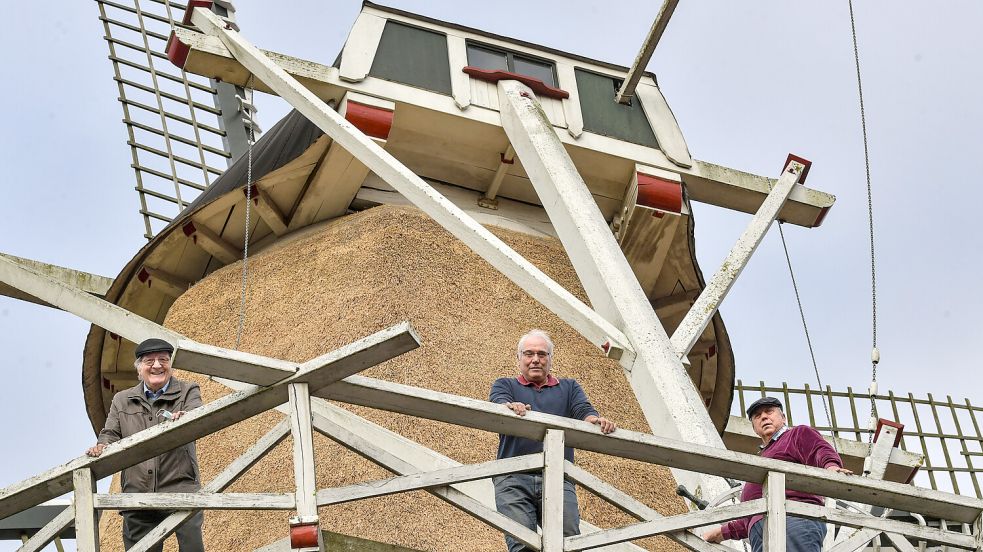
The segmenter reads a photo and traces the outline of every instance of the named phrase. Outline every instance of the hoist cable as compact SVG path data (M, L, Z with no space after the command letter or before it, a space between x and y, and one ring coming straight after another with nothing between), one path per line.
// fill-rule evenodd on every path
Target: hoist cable
M246 317L246 310L248 275L248 250L250 235L252 192L252 179L253 159L254 125L252 112L253 100L253 91L250 87L248 91L249 98L248 105L244 107L248 118L247 145L247 171L245 220L243 254L241 277L241 292L238 324L236 334L235 349L239 351Z

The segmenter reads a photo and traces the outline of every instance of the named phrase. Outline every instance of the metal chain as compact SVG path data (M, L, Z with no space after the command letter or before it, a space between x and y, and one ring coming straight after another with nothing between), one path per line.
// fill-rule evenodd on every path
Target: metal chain
M831 429L831 435L835 436L834 433L829 406L827 401L832 399L822 394L824 387L821 378L804 312L804 308L801 299L783 230L783 222L779 220L778 227L791 281L801 320L812 364L822 399L822 403L825 413L828 425ZM837 453L839 453L835 438L832 444Z
M877 385L877 369L880 358L880 354L877 345L877 309L875 247L874 223L872 205L872 192L869 150L862 85L858 43L853 5L852 0L848 0L857 82L864 151L867 198L870 248L872 324L872 341L871 364L872 379L869 391L871 406L870 414L872 423L878 416L875 396ZM872 446L874 435L874 430L872 426L868 435L868 457Z
M249 100L246 109L249 125L247 136L247 173L244 241L241 280L241 295L238 325L236 334L235 349L239 351L246 317L246 309L248 274L248 249L250 233L252 196L251 192L252 184L254 128L255 128L252 114L253 96L254 91L250 88L248 92Z

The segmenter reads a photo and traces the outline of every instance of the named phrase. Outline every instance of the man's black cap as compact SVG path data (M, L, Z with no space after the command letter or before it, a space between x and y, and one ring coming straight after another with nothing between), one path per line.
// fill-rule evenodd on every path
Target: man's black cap
M784 410L781 402L777 398L771 397L764 397L755 401L745 410L749 419L753 416L754 412L761 408L769 406L775 406L782 410Z
M156 338L150 338L140 343L136 348L134 357L139 358L147 354L155 352L166 352L170 354L173 353L174 348L171 344L164 340Z

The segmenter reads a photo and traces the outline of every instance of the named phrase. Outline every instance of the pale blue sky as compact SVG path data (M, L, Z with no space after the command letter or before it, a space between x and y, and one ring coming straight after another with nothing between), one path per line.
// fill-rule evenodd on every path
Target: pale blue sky
M696 158L764 175L776 175L789 151L814 161L808 185L835 194L839 200L820 229L785 228L823 378L835 388L865 389L869 383L870 293L864 166L847 2L707 1L681 3L648 69L654 72ZM983 141L983 109L980 102L983 4L973 1L933 3L858 1L857 16L870 140L879 277L880 388L982 402L974 346L983 339L983 325L978 321L981 242L976 213L983 197L975 166ZM0 88L0 164L5 170L0 207L0 251L114 277L145 241L116 90L95 2L18 2L6 7L9 24L0 39L5 56L5 86ZM0 297L0 345L4 383L0 390L0 436L8 451L0 465L0 488L71 459L94 440L82 403L80 376L82 345L89 326L71 315ZM393 1L389 5L611 62L631 64L659 2L502 2ZM746 381L788 382L795 387L814 380L777 232L773 229L721 309L734 345L738 376ZM358 10L359 2L266 2L237 0L243 36L261 47L325 63L332 63ZM705 275L711 275L750 217L705 206L696 206L697 249ZM260 124L267 129L288 109L277 99L258 98ZM13 543L0 543L0 551L14 549Z

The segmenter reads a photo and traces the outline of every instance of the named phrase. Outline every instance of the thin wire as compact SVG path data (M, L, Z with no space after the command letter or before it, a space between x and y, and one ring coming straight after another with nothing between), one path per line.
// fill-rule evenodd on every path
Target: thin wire
M235 349L239 351L246 317L246 308L248 273L248 249L250 233L250 221L252 197L251 193L252 183L253 156L254 128L252 113L253 91L250 87L248 91L249 101L246 110L249 123L247 147L247 173L246 196L245 224L241 282L241 298L239 312L239 319L237 328Z
M853 5L852 0L848 0L858 91L864 150L867 197L869 230L871 275L872 335L872 382L870 395L872 420L877 418L877 409L873 389L876 385L877 379L877 367L879 360L879 352L877 348L877 309L875 247L874 234L874 223L872 205L872 193L870 163L867 128L866 123L858 45ZM868 450L872 447L874 433L872 427L868 435Z
M810 357L816 378L819 387L828 427L833 428L828 401L829 397L822 394L822 390L825 388L822 382L811 339L798 287L783 230L783 225L782 221L778 221L778 228L795 296ZM837 453L839 452L834 438L832 444Z

